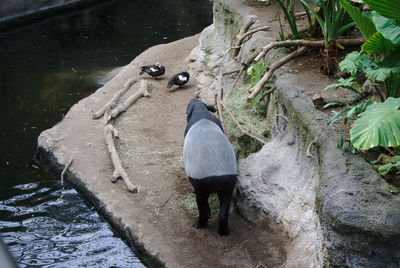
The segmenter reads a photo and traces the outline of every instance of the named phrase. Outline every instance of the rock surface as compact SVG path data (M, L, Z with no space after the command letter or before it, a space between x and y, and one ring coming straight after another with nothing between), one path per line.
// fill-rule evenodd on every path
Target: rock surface
M400 263L400 247L397 242L400 232L400 198L388 191L389 185L361 158L337 147L338 133L325 127L328 116L314 108L311 97L323 89L327 80L314 73L309 71L303 60L299 59L284 69L296 74L277 72L275 84L277 87L271 100L267 119L272 125L271 131L273 138L257 153L240 162L240 173L238 181L238 207L242 215L261 226L276 229L281 229L290 236L286 247L286 267L398 267ZM233 38L242 24L250 18L256 16L258 20L254 28L268 23L273 33L278 34L276 22L272 21L277 3L272 2L271 6L263 7L250 1L214 0L214 24L204 31L200 39L200 47L194 53L198 58L192 65L192 71L203 86L199 95L205 99L211 99L217 91L216 86L210 77L214 78L220 73L239 67L242 60L259 46L263 46L275 38L269 33L259 33L244 43L237 58L233 61L223 57L224 53L234 42ZM224 91L231 85L232 80L223 81ZM306 157L308 147L312 156ZM282 114L287 120L282 121Z

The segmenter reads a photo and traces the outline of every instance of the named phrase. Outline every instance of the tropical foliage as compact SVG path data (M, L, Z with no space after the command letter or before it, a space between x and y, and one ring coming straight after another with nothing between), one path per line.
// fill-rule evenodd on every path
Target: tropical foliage
M357 76L361 75L370 81L374 81L373 85L384 103L373 104L373 99L367 100L361 98L357 105L347 106L343 111L335 112L328 123L343 119L346 124L350 116L360 116L352 125L350 133L351 145L360 150L378 146L389 147L396 147L400 146L400 49L400 0L363 0L373 11L366 13L362 12L345 0L338 0L357 25L366 40L361 47L361 51L349 53L339 65L340 69L350 74L350 79L339 79L338 83L329 86L325 89L341 87L353 91L353 97L361 96L364 89L357 83ZM346 116L341 115L346 112Z

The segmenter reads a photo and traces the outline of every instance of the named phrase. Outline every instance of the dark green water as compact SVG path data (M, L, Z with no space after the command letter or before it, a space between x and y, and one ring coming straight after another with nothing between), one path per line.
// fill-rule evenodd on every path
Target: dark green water
M52 17L37 23L0 33L0 210L0 234L21 267L108 267L113 265L123 267L144 267L135 254L94 211L87 207L75 190L68 187L64 190L54 175L34 167L31 162L36 150L36 140L40 132L52 126L62 119L72 105L95 91L100 85L101 75L112 68L125 65L141 52L151 46L172 41L198 33L205 27L212 23L211 4L206 0L117 0L107 2L92 8L66 15Z

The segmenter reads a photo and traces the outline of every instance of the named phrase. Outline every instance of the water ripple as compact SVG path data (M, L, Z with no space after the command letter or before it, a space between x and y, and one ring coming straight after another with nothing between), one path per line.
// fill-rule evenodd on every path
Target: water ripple
M12 190L17 192L16 196L0 201L0 235L21 267L108 267L112 266L125 267L144 267L131 250L122 240L115 235L106 222L102 221L95 211L89 209L81 199L74 189L62 190L59 183L52 181L44 181L14 186Z

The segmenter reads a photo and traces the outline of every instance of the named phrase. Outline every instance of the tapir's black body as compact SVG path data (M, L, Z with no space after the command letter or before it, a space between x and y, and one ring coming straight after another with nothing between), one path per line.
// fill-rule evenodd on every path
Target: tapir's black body
M218 232L222 235L228 235L230 232L228 226L228 216L230 201L235 184L237 175L236 160L233 149L225 135L220 121L213 115L209 111L215 112L215 108L202 102L196 98L190 101L187 110L187 119L188 123L185 132L184 156L186 173L195 190L196 200L199 211L199 217L194 226L198 228L202 228L206 225L211 213L208 202L208 198L211 193L217 193L220 201L219 226Z

